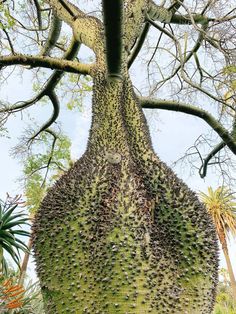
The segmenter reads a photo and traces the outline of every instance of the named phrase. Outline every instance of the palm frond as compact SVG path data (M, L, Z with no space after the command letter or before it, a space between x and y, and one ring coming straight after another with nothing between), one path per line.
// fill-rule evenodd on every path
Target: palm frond
M213 220L219 237L227 237L231 234L235 236L236 234L236 201L234 193L231 192L229 188L223 187L219 187L215 190L212 189L212 187L208 187L208 194L201 192L199 194L201 200L205 205Z

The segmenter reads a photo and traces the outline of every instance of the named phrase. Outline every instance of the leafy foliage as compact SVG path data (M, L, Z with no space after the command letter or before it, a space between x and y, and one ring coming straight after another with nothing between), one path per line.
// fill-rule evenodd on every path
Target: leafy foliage
M229 283L228 276L223 276L223 278L221 282L219 283L218 287L218 291L216 299L216 303L215 307L214 314L235 314L236 312L236 300L233 298ZM222 274L222 271L225 273L227 272L226 270L222 270L221 271Z
M3 1L6 2L5 4L0 2L0 29L7 29L12 28L15 24L16 21L13 18L10 13L9 8L9 2L11 1Z
M205 205L207 209L211 215L215 224L218 235L223 235L223 237L227 236L230 232L236 236L236 203L234 194L228 188L224 187L219 187L214 191L210 186L208 189L208 195L200 191L200 198Z
M3 272L7 272L7 265L6 260L3 253L8 253L16 264L19 266L20 255L20 251L27 252L27 245L21 240L21 237L29 236L29 232L22 229L22 228L28 225L28 219L26 215L23 211L18 211L16 214L16 209L20 203L20 196L16 196L14 199L8 196L5 202L0 201L0 249L1 267Z
M23 169L25 180L25 188L26 204L29 210L33 215L37 210L41 201L45 194L49 186L70 166L71 162L70 151L71 143L67 136L60 134L52 133L55 135L52 142L52 137L51 133L44 132L41 133L38 142L34 146L34 150L28 151L26 157L23 153L22 157Z

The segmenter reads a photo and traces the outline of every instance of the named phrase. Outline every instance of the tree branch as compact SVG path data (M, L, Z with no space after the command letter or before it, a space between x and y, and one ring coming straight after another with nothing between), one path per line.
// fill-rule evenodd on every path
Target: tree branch
M207 172L207 168L210 160L222 149L226 146L226 143L223 141L219 143L208 155L204 160L202 165L199 170L200 177L202 178L206 177Z
M38 131L30 138L29 142L33 141L39 134L49 128L56 120L59 114L60 108L59 101L55 92L53 90L48 93L48 96L51 101L53 105L53 112L49 120L41 127L39 131Z
M138 55L142 47L147 35L150 28L150 26L149 22L146 22L144 25L140 35L132 50L128 60L128 68L130 68Z
M211 126L212 129L218 134L233 153L236 154L236 141L232 135L214 118L211 114L204 110L194 106L178 102L166 100L158 99L152 99L143 97L139 97L139 100L143 108L154 109L161 109L174 111L181 112L192 115L198 117L202 119Z
M169 10L163 7L164 6L159 6L155 4L152 0L149 0L149 6L147 11L147 15L149 19L158 21L164 23L170 23L170 22L172 18L173 13Z
M174 14L182 4L183 0L177 1L171 6L167 9L154 3L152 0L149 1L149 5L148 16L153 20L155 20L169 24L192 24L191 18L192 19L193 18L195 23L198 24L205 24L216 20L213 18L209 18L201 14L192 14L192 18L190 15Z
M33 0L36 10L37 17L39 30L42 30L42 21L41 10L40 5L38 1L39 0Z
M178 0L174 2L173 3L168 9L168 11L171 11L172 13L173 14L178 11L178 10L181 6L184 1L185 0Z
M60 19L68 24L72 27L76 17L80 16L84 16L85 14L75 6L68 1L66 0L57 0L59 1L53 0L46 0L47 3L51 6L58 17Z
M49 55L50 52L55 45L59 37L61 30L62 22L53 12L51 20L49 33L45 44L42 48L40 54L40 55L45 56Z
M182 15L174 14L171 19L170 22L170 24L192 24L191 18L190 15ZM203 15L199 14L192 14L192 17L195 23L198 24L204 25L212 21L216 21L215 20L214 18L209 18Z
M101 33L103 29L101 21L97 18L86 14L73 4L66 0L59 0L61 1L53 0L46 0L47 3L52 7L59 19L67 23L72 28L75 39L86 45L86 46L90 48L97 54L99 49L99 53L103 52L103 37Z
M31 99L30 100L18 103L10 107L7 107L0 109L0 113L7 113L5 112L11 113L19 111L27 108L34 104L46 95L52 91L53 91L56 86L64 74L64 72L63 71L55 70L48 80L45 85L39 93ZM80 43L74 40L72 40L72 41L66 52L63 57L65 59L69 60L75 58L78 52L80 47Z
M122 27L123 23L123 0L110 1L112 0L103 0L102 3L103 7L105 35L106 47L107 76L109 80L113 80L120 79L121 77L122 51L123 49L123 31Z
M52 69L60 70L72 73L82 74L85 75L90 74L91 66L93 65L89 64L83 64L78 62L43 56L33 56L29 55L17 54L18 55L1 56L0 59L0 69L5 66L18 65L24 65L22 66L28 65L34 68L35 67L42 67Z

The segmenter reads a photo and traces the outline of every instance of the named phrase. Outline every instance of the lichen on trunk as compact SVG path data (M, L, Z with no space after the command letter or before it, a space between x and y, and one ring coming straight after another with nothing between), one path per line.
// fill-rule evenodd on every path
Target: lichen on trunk
M107 83L105 71L99 69L94 77L93 98L93 119L86 152L66 174L62 176L48 192L36 216L33 228L34 248L38 274L40 279L47 313L51 314L76 313L130 314L155 313L162 314L171 313L206 314L212 312L216 290L218 256L216 235L211 219L195 195L155 154L153 150L145 118L136 99L129 77L126 73L123 79L112 83Z

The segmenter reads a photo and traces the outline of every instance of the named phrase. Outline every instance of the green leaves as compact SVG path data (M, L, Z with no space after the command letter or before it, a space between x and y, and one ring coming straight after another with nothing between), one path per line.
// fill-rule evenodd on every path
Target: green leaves
M0 29L9 29L13 27L15 25L15 21L11 15L7 3L0 4Z
M61 134L44 132L40 134L40 140L34 145L34 150L29 152L26 158L23 159L23 170L25 178L25 195L27 200L26 204L30 213L34 214L40 206L41 201L45 195L48 188L69 166L71 162L70 151L71 143L67 136ZM51 135L54 134L54 137Z
M21 229L15 229L15 227L24 227L29 225L28 220L29 220L24 212L20 211L16 212L17 208L19 204L19 196L12 199L8 196L6 202L0 201L0 268L3 272L7 272L7 264L3 253L8 253L19 268L20 255L19 257L20 251L27 252L28 249L26 244L19 238L29 236L29 232Z
M200 200L204 203L206 207L213 219L219 238L224 237L224 238L231 233L236 236L236 202L235 195L228 188L224 187L219 187L214 191L210 186L208 189L208 195L200 191Z

